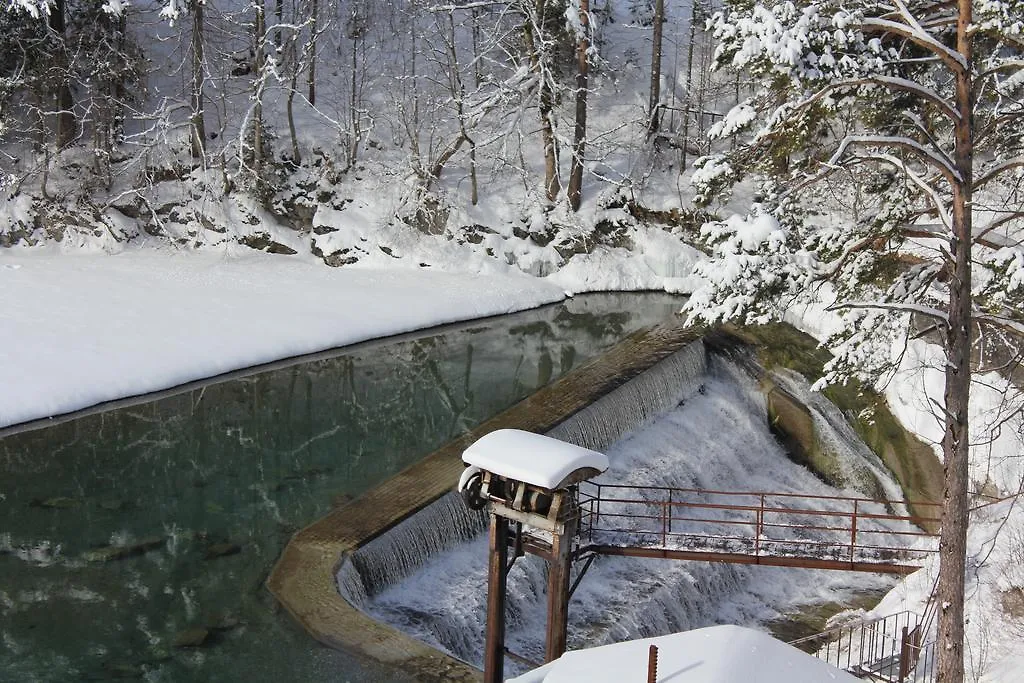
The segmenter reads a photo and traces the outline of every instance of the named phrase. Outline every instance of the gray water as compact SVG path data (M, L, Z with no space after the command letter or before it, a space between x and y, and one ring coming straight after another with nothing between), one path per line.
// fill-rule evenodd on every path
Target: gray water
M404 680L406 675L318 646L282 612L262 585L270 568L292 532L351 498L641 328L669 317L679 306L677 298L656 294L582 296L559 305L362 347L310 361L196 388L151 401L0 438L0 681L148 680L153 681L335 681Z

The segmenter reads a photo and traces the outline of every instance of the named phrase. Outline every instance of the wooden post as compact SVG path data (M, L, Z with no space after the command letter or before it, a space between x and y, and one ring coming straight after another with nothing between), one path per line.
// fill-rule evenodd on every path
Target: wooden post
M908 628L905 624L902 628L901 639L901 645L899 657L898 681L902 683L909 675L911 667L911 659L912 655L911 650L911 641L908 635Z
M651 645L649 649L648 672L647 683L656 683L657 679L658 657L658 647L655 645Z
M548 613L545 655L545 663L550 662L560 657L566 651L571 558L572 541L575 537L579 518L579 510L574 510L571 515L564 523L564 530L559 534L553 534L551 557L549 561L549 568L547 592Z
M508 543L508 520L492 513L490 519L488 589L484 663L484 683L502 683L504 679L505 621L505 609Z

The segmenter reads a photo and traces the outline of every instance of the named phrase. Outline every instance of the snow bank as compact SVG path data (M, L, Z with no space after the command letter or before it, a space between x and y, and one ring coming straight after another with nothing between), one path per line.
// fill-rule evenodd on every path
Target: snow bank
M0 427L80 409L109 400L150 392L249 366L439 324L526 309L565 298L562 289L529 276L456 274L416 270L331 269L307 260L253 253L242 256L149 249L126 251L116 255L61 253L52 249L0 250L0 287L5 295L0 315L0 366L3 376L0 398Z
M509 683L554 683L586 681L594 683L644 680L647 672L650 645L658 646L658 680L677 683L789 683L800 681L855 683L858 679L759 631L732 625L724 625L699 629L660 637L630 641L589 649L569 652L553 662L514 679Z

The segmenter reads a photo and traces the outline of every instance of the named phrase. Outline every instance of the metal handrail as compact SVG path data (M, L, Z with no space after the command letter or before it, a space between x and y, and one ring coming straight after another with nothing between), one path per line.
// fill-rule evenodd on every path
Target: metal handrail
M593 543L599 534L604 540L626 539L629 547L656 542L663 548L682 543L686 549L694 549L703 542L706 549L757 556L785 557L802 552L812 557L825 551L829 560L856 562L890 561L896 556L924 556L938 551L932 544L907 547L895 543L896 539L935 541L937 535L920 528L877 528L880 522L913 525L939 520L932 517L890 512L895 505L906 505L905 501L876 501L869 498L755 491L743 492L656 486L644 487L586 482L580 485L577 497L581 511L581 535ZM838 535L833 539L812 539L799 536L807 530ZM917 503L918 507L940 507L934 503Z
M868 676L873 680L894 683L926 683L933 680L934 664L934 641L922 643L925 631L922 618L909 611L901 612L841 626L810 636L793 641L789 644L805 649L810 645L818 645L812 653L817 657L839 668L859 676Z

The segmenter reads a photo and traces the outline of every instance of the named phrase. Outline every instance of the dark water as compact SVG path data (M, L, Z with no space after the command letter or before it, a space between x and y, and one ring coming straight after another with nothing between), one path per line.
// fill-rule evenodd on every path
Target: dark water
M642 327L665 319L680 307L679 299L657 294L583 296L555 306L356 349L349 352L202 387L152 401L0 438L0 681L146 680L151 681L338 681L405 680L402 674L317 645L282 612L262 584L290 534L341 502L353 497Z

